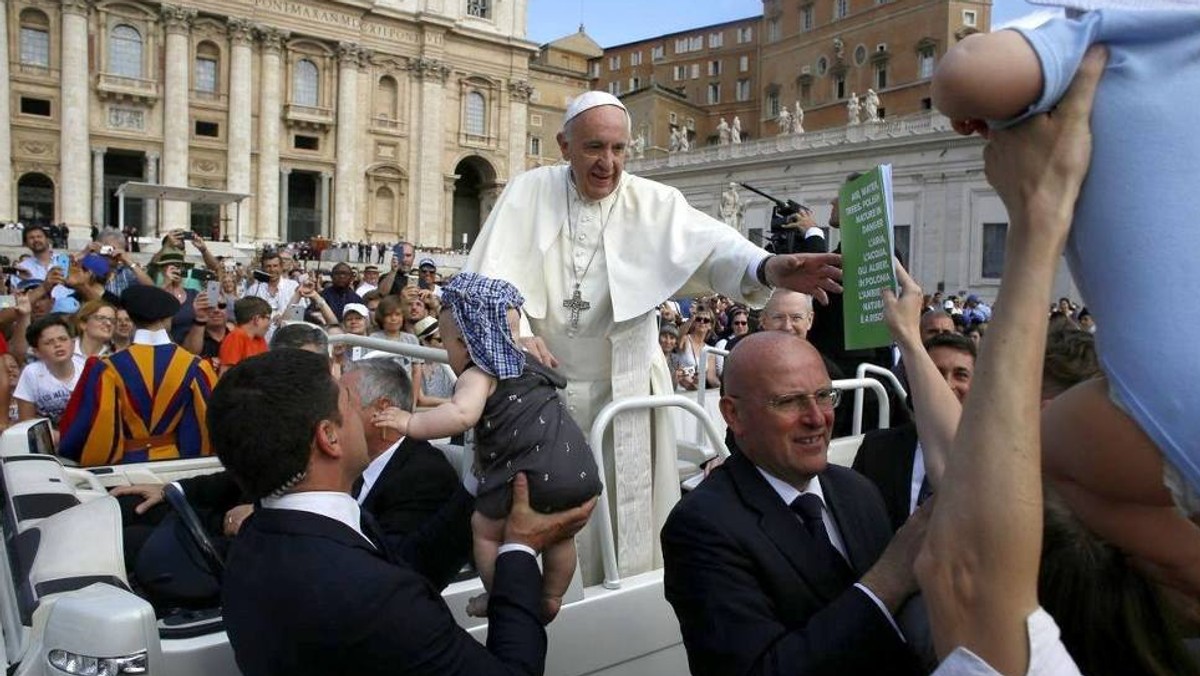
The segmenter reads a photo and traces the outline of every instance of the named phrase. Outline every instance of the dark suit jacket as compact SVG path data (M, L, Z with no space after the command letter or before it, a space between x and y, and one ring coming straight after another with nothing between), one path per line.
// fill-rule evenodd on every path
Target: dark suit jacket
M914 658L878 606L852 583L875 563L892 536L878 492L868 481L848 469L831 465L820 477L823 493L846 546L854 576L848 581L814 551L805 528L743 453L731 457L674 508L662 532L665 567L665 593L679 620L693 675L800 674L918 674Z
M872 431L865 434L852 468L872 481L882 495L893 529L897 529L908 519L911 495L912 470L918 438L915 423L911 423L897 427Z
M397 449L361 504L374 516L383 530L390 535L406 535L417 530L424 522L439 511L455 493L461 483L455 470L441 452L427 442L406 438Z
M499 557L489 603L489 628L487 649L458 626L430 579L445 577L457 568L444 554L448 543L469 535L469 519L474 501L461 490L450 506L409 538L389 541L386 551L377 550L350 528L330 518L304 512L273 509L258 509L245 523L229 552L223 583L224 620L239 667L245 675L418 674L439 675L542 674L547 638L540 621L541 577L534 558L513 551Z

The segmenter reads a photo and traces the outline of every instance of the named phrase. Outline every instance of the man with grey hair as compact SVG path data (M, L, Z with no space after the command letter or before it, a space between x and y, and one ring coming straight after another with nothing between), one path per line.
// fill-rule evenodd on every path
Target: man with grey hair
M811 296L784 288L775 288L762 312L760 325L762 330L779 330L792 333L804 339L813 325L813 308Z
M374 515L384 531L390 534L403 535L414 531L435 514L450 500L460 482L457 473L443 453L428 442L404 437L394 438L394 429L374 426L373 415L392 407L412 411L412 387L406 370L395 358L379 357L353 361L341 379L342 385L359 398L370 463L354 486L354 496L362 507ZM462 561L466 561L471 542L469 536L460 541Z
M113 228L106 228L100 231L96 242L89 245L89 249L105 257L109 260L112 270L105 285L105 290L118 297L130 286L136 284L146 284L153 285L153 281L141 266L130 259L126 253L126 238L120 230Z
M566 164L529 170L512 179L499 198L473 248L465 270L512 282L524 296L523 345L545 364L559 367L566 379L565 404L581 428L588 429L601 408L611 400L672 391L670 370L656 343L655 309L667 298L717 292L743 303L760 307L772 286L783 286L815 295L820 300L840 289L840 256L828 254L770 255L720 221L693 208L677 189L623 172L631 136L629 114L619 99L605 92L589 91L570 101L557 140ZM620 526L618 560L622 575L646 572L662 561L656 534L680 493L670 414L661 409L652 428L648 412L628 412L615 418L612 446L604 449L607 492ZM599 579L597 542L585 536L580 547L585 583Z

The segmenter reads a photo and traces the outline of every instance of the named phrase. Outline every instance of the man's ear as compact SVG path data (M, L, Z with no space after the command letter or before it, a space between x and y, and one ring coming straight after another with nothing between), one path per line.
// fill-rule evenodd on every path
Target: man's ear
M314 442L317 449L321 454L334 458L342 456L342 447L340 444L339 428L333 421L327 420L323 420L317 425L317 430L314 436Z
M733 433L735 437L740 434L741 426L737 416L736 403L731 397L726 396L719 398L719 409L728 427Z
M382 396L371 404L370 408L376 411L383 411L396 405L388 396Z

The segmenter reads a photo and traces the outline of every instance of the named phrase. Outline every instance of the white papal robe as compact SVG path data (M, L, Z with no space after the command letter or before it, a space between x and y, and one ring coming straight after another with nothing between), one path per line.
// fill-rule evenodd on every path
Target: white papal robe
M559 370L568 381L564 396L570 413L587 434L600 408L616 398L673 392L670 373L657 342L656 307L669 297L719 292L745 303L761 307L770 293L751 273L768 254L725 224L691 207L677 189L625 173L617 190L599 202L582 199L571 182L568 165L537 168L516 176L501 194L471 252L465 269L511 282L523 293L529 325L560 361ZM680 495L674 438L667 408L653 415L637 412L618 415L605 442L605 484L614 512L619 570L624 577L662 566L658 533ZM579 543L585 585L602 579L598 535L585 533ZM590 308L580 313L578 327L573 327L563 301L570 298L576 282Z

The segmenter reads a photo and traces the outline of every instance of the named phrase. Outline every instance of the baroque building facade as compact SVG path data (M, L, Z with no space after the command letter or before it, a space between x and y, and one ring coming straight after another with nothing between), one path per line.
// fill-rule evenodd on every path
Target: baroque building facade
M116 189L126 180L251 194L239 207L135 200L126 206L126 222L147 236L178 226L243 242L297 241L320 235L337 240L413 241L428 247L456 247L473 240L485 214L509 177L524 169L530 58L536 46L526 40L526 0L183 0L170 4L132 0L2 0L0 10L0 85L9 104L0 116L0 212L0 220L64 222L76 231L117 222Z

